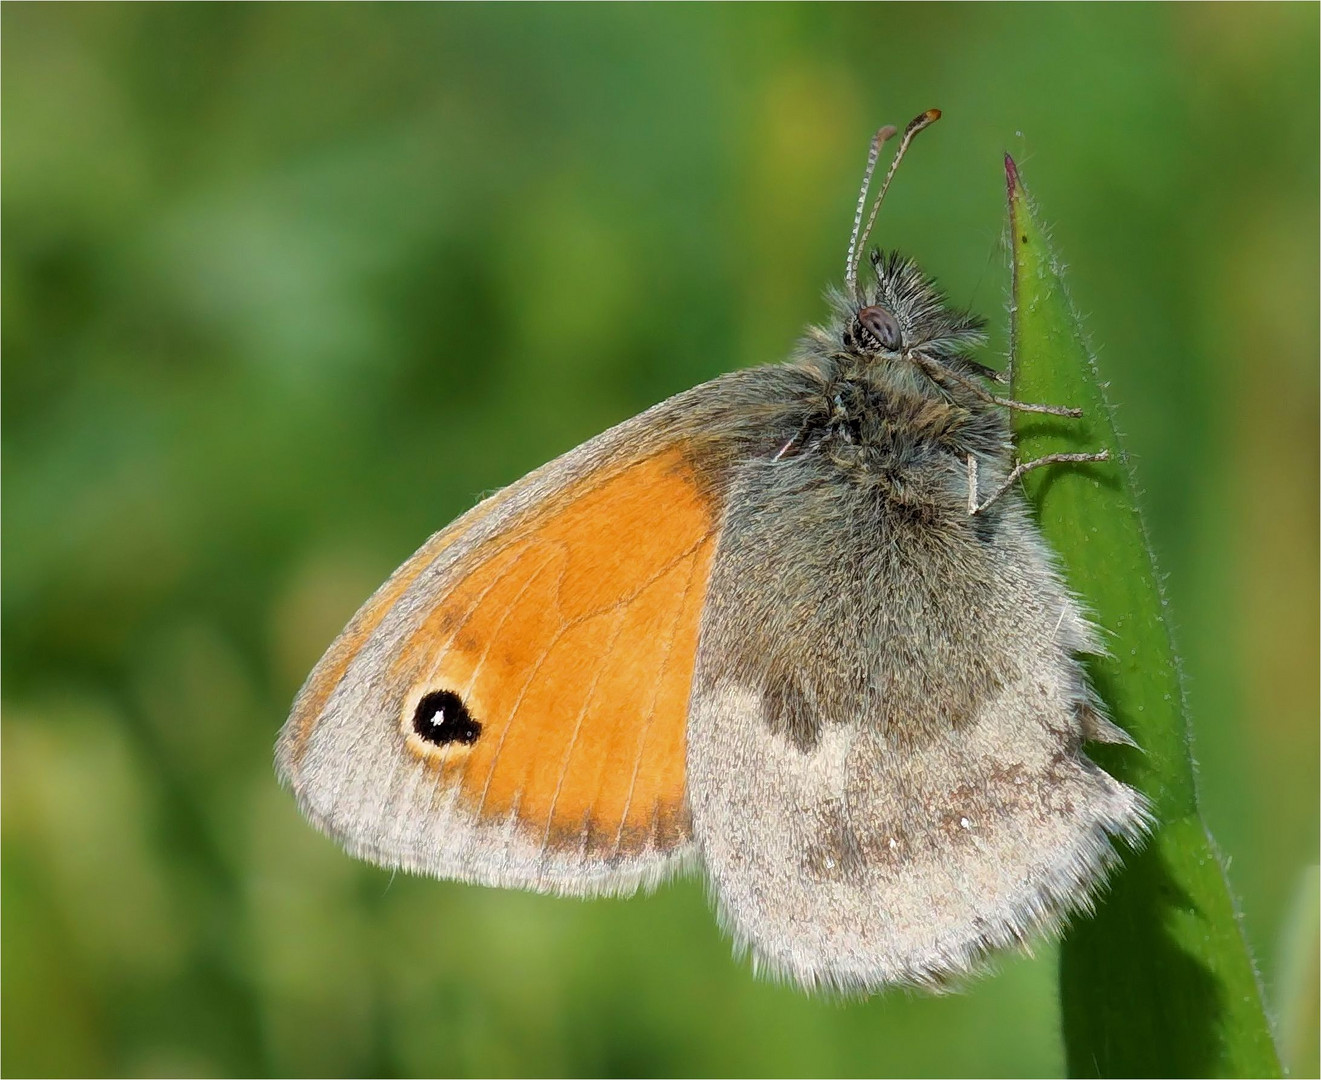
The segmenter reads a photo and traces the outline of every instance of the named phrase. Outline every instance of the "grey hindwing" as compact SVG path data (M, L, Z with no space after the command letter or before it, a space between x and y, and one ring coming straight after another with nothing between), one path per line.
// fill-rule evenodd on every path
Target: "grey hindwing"
M1094 765L1081 751L1084 738L1127 741L1099 712L1075 653L1096 650L1093 632L1069 595L1018 496L1009 495L984 517L969 518L954 461L909 469L901 492L879 476L842 471L821 454L746 462L734 478L703 620L689 719L688 774L694 834L724 921L759 966L803 984L861 991L896 982L932 986L969 970L985 952L1053 929L1069 911L1087 905L1113 855L1111 835L1139 836L1147 814L1141 796Z

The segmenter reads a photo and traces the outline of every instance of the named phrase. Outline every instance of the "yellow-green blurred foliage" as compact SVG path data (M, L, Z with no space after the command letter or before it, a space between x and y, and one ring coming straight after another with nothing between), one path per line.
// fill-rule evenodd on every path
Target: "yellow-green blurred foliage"
M1009 960L965 994L832 1004L755 980L721 937L695 880L643 899L585 903L405 878L356 864L304 824L271 773L271 743L300 680L360 601L429 534L489 490L663 397L732 367L783 358L840 270L868 135L934 104L946 111L899 174L878 230L997 322L996 349L1005 342L1002 150L1016 154L1065 255L1135 458L1186 668L1206 814L1224 850L1287 1054L1315 1076L1317 771L1318 15L1317 6L543 6L6 5L3 15L3 1068L5 1073L1038 1075L1062 1069L1052 949Z

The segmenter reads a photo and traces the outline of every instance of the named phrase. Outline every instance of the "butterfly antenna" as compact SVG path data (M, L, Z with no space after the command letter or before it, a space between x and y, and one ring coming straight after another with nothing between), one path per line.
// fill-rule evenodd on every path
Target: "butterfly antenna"
M941 117L941 110L932 108L917 117L907 125L896 153L882 184L864 229L858 239L855 220L855 237L858 241L856 248L851 242L850 249L849 284L856 298L856 257L866 245L872 231L878 212L892 179L910 144L916 135ZM873 141L873 160L879 151L880 144ZM859 220L863 206L860 200L858 215ZM870 176L873 162L869 162L868 180ZM863 194L865 198L867 185L864 181Z
M880 128L872 138L866 167L853 223L846 263L846 286L851 296L857 297L856 279L857 271L858 239L870 183L883 145L887 140L897 133L897 129L889 124Z

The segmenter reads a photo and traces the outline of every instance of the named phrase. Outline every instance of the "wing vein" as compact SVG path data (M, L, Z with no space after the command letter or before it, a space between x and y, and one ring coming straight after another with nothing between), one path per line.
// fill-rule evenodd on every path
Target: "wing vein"
M552 636L546 647L531 669L511 708L510 712L494 751L483 788L482 795L473 815L479 819L482 815L502 750L512 729L522 703L530 687L555 646L568 630L572 628L570 624L563 624ZM562 542L559 546L564 549Z
M618 856L622 842L624 826L631 810L647 736L655 717L656 707L665 675L668 669L678 631L700 561L700 543L695 550L698 554L693 558L688 579L675 610L674 617L667 637L658 675L646 717L642 725L636 746L628 793L617 830L612 858ZM710 538L708 534L703 543Z
M548 848L554 816L573 754L581 732L583 719L592 703L608 658L617 644L623 632L627 612L625 608L616 613L617 624L610 642L597 666L585 700L576 718L574 730L562 759L562 763L554 795L551 801L542 841L539 859L544 859Z
M488 658L501 630L522 598L533 585L542 571L553 561L557 553L553 548L533 571L506 608L489 637L487 643L464 688L462 699L468 700L482 668ZM455 778L446 813L452 811L463 786L471 756L464 759L463 774ZM451 640L468 621L496 584L514 568L512 564L508 571L487 589L473 606ZM442 774L453 744L447 744L443 750L440 766Z

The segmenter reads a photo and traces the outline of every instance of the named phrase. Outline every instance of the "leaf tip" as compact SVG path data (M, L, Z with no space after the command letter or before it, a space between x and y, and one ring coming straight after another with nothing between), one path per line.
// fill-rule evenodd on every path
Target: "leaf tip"
M1004 159L1008 197L1012 201L1022 189L1016 164L1009 153L1005 153Z

